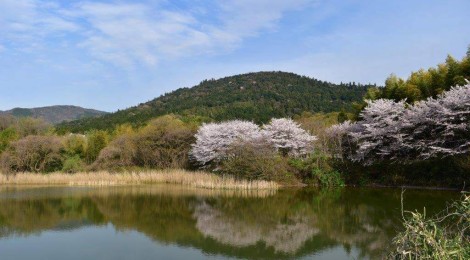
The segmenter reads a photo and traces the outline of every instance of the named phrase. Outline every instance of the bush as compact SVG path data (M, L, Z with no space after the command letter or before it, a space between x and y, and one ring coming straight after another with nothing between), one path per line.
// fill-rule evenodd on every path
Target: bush
M267 145L261 146L247 143L233 145L229 152L229 157L221 162L217 172L233 176L237 178L241 178L251 180L262 180L275 181L287 183L297 183L295 175L291 173L291 169L288 164L287 159L279 155L271 146Z
M313 169L312 173L319 186L326 187L344 187L345 183L341 173L335 170L327 171L323 171L322 169L316 168L314 169Z
M189 166L188 154L194 139L195 130L175 116L171 115L166 115L153 120L145 127L138 132L135 138L136 151L135 160L138 166L157 168L183 168Z
M110 169L115 170L129 167L136 166L136 159L137 149L135 139L135 135L131 134L123 134L111 142L108 146L103 149L92 167L98 169Z
M16 125L17 120L14 116L6 114L2 114L4 115L0 115L0 131L2 131L6 129L14 126L15 125Z
M342 175L339 171L335 170L332 164L333 160L326 155L318 151L306 158L302 159L294 158L289 160L289 165L295 169L296 176L304 182L312 184L317 186L328 187L341 187L345 186L345 181Z
M25 117L18 120L15 126L18 133L19 133L20 137L25 137L29 135L42 135L47 133L51 131L52 127L50 124L41 119L33 118L29 117Z
M93 167L99 169L116 169L133 167L158 168L185 168L189 166L188 154L194 139L195 130L189 124L185 123L175 116L171 115L167 115L158 118L152 121L145 127L135 132L131 131L126 131L114 140L105 148L101 151Z
M62 171L68 173L74 173L84 171L85 167L84 163L80 157L79 155L75 155L75 156L67 158L63 163Z
M13 142L9 150L3 153L1 161L2 161L3 170L7 172L13 171L16 172L50 172L60 170L62 167L63 156L62 158L63 146L60 138L55 136L36 136L28 136L15 142Z
M18 134L14 128L10 127L0 131L0 153L4 151L9 147L10 143L18 139Z
M65 153L69 156L73 156L77 155L80 158L85 158L86 153L87 149L87 141L86 136L78 134L70 134L63 138L64 139L63 144L64 142L64 147Z

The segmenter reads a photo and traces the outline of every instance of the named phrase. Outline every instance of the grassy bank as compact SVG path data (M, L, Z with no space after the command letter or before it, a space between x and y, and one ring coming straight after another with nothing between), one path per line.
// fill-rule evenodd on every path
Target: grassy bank
M176 169L169 170L156 170L141 172L110 173L105 171L95 172L84 172L72 174L62 173L39 174L37 173L20 173L13 175L8 175L0 174L0 185L59 185L82 186L106 186L136 184L155 184L160 183L177 184L191 187L211 189L235 189L240 190L263 189L276 189L281 186L275 182L265 181L254 181L240 180L230 177L226 177L200 171L194 172Z

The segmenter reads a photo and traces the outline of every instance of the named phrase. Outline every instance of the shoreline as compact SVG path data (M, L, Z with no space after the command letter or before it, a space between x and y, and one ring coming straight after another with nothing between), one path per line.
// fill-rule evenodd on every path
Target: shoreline
M429 190L452 191L456 191L460 192L468 190L467 186L462 188L464 189L461 189L453 187L447 187L431 186L427 186L407 185L390 185L374 184L370 184L363 187L373 188L377 188L386 189L386 188L391 189L396 189L400 188L401 189L422 190ZM350 187L361 187L359 186L347 186Z
M0 186L91 186L89 187L104 186L139 185L148 184L172 184L195 188L210 189L249 190L255 190L297 188L323 188L319 186L303 184L280 184L274 181L254 180L238 180L229 176L221 176L213 173L201 171L190 171L178 169L167 169L165 170L131 171L127 172L113 173L106 171L70 173L56 172L44 174L40 173L17 173L10 175L0 173ZM401 185L398 186L373 183L364 186L352 185L345 185L346 188L368 188L391 189L405 189L447 191L456 191L461 192L469 189L466 187L458 188L452 187Z

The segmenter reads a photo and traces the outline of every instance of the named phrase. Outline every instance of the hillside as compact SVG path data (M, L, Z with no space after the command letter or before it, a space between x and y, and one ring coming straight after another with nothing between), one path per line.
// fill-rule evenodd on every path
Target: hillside
M161 115L171 113L187 116L199 116L217 121L232 119L243 119L252 120L258 123L265 122L274 117L284 117L299 114L304 111L317 112L327 112L351 109L352 103L361 100L369 86L358 85L349 83L338 85L291 73L281 72L257 72L227 77L215 80L205 80L191 88L182 88L166 94L145 103L96 118L87 118L58 125L58 129L63 132L67 131L80 132L92 129L109 129L119 124L128 123L135 125L140 125L152 118Z
M106 114L107 112L100 111L91 109L86 109L81 107L75 106L69 106L60 105L56 106L52 106L33 108L15 108L10 110L4 111L0 111L0 115L3 114L7 114L12 115L16 117L28 117L41 118L50 123L55 124L67 121L77 120L78 119L94 117Z

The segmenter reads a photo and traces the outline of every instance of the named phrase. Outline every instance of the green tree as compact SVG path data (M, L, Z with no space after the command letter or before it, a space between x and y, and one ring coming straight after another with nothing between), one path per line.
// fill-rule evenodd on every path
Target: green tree
M382 91L377 92L372 88L370 88L364 97L364 99L377 99L381 98L392 99L396 101L405 100L409 103L411 103L431 97L435 97L438 95L454 86L461 85L465 85L470 78L470 58L468 55L460 61L448 55L445 62L427 70L420 69L419 71L411 73L411 75L405 80L392 74L385 80L385 86Z
M15 129L16 128L10 127L2 131L0 131L0 153L4 151L9 147L10 143L18 139L19 136Z
M106 131L102 130L94 130L87 134L87 146L85 158L86 158L87 163L91 163L95 161L99 154L101 150L105 148L109 142L109 135Z

